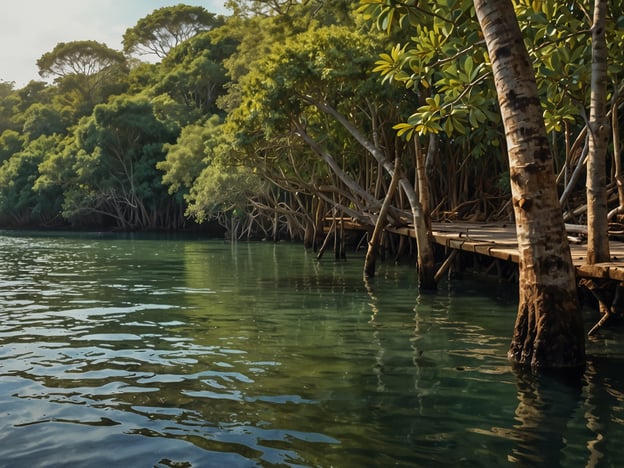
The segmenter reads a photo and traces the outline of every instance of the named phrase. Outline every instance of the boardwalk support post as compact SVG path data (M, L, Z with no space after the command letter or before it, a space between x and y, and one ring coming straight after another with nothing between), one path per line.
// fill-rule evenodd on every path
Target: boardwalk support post
M616 316L621 312L622 304L624 298L623 283L614 283L609 281L599 285L596 280L583 278L579 282L579 286L584 287L589 291L596 300L599 306L599 310L602 315L600 319L589 331L587 335L592 336L612 318Z
M444 274L445 274L452 264L452 263L460 251L453 248L450 253L446 259L435 274L434 279L435 282L438 283Z

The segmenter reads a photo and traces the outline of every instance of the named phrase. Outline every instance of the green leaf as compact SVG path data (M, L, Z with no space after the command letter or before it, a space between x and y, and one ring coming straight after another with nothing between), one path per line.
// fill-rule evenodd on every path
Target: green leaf
M412 138L414 131L414 126L408 123L400 123L393 126L393 130L397 130L397 136L402 137L404 136L408 141Z
M473 60L471 56L467 56L464 62L464 70L466 74L468 77L472 77L472 73L474 68L474 64Z

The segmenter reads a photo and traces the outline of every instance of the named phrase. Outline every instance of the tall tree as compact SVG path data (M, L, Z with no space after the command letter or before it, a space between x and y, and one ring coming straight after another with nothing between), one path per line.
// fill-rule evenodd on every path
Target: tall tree
M125 57L119 52L109 48L104 44L93 41L75 41L67 43L58 43L52 51L44 54L38 59L37 64L40 76L45 77L61 77L72 74L77 75L92 76L109 69L115 65L125 62Z
M491 61L495 84L506 136L512 194L516 224L520 263L520 293L518 311L509 356L513 362L535 368L583 367L585 360L584 329L576 288L575 275L556 188L552 156L542 115L533 68L520 31L511 0L474 0L474 5Z
M607 56L606 33L607 0L595 0L592 31L592 64L591 87L591 103L589 123L589 147L587 167L587 203L588 211L587 215L588 233L587 260L590 264L609 261L608 216L606 181L606 157L610 134L610 126L606 115L607 93Z
M76 107L86 105L85 113L90 112L95 104L104 100L106 96L102 96L102 90L108 89L122 77L126 75L126 58L122 53L108 47L104 44L89 40L90 41L76 41L65 43L58 43L53 50L42 55L37 61L40 77L54 77L64 90L70 93L78 93L77 98L73 99L72 105Z
M127 29L123 37L123 51L129 54L154 55L161 59L167 56L171 49L200 33L211 29L220 23L215 15L202 7L177 4L179 5L159 8L138 21L134 27Z

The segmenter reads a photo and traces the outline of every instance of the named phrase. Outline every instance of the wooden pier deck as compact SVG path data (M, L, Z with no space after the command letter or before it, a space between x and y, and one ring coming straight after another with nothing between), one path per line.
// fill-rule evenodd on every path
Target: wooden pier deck
M435 243L452 249L475 253L502 260L518 263L519 259L515 229L514 224L474 223L434 223L432 227ZM587 245L583 243L570 243L571 253L578 277L608 279L618 281L624 281L624 242L611 240L610 245L611 262L587 265L585 260ZM413 227L388 227L387 231L415 238ZM576 235L577 231L569 234Z

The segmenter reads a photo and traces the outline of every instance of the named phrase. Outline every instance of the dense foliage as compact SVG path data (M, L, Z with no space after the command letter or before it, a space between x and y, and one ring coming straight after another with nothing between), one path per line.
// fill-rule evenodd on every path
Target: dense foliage
M57 44L37 61L41 76L52 82L34 81L17 90L13 84L0 81L0 220L3 226L65 226L128 229L175 229L215 219L233 236L290 237L313 242L322 231L321 221L328 216L349 216L373 227L391 180L383 162L394 161L414 184L417 156L424 153L429 197L427 208L435 219L490 219L510 216L508 180L501 124L487 55L471 0L442 0L433 2L370 0L286 0L258 1L230 0L231 16L219 17L199 7L180 5L157 9L123 34L124 51L116 51L92 40ZM572 176L585 148L591 72L591 5L587 1L564 2L518 0L515 8L537 75L546 123L556 156L560 188L568 202L567 219L581 220L583 180ZM622 104L624 19L613 3L608 19L608 106L614 131L609 148L611 174L615 177L619 156L618 111ZM397 225L409 219L409 206L403 191L395 192L388 218ZM141 54L153 54L160 62L140 62ZM609 186L617 207L617 185Z

